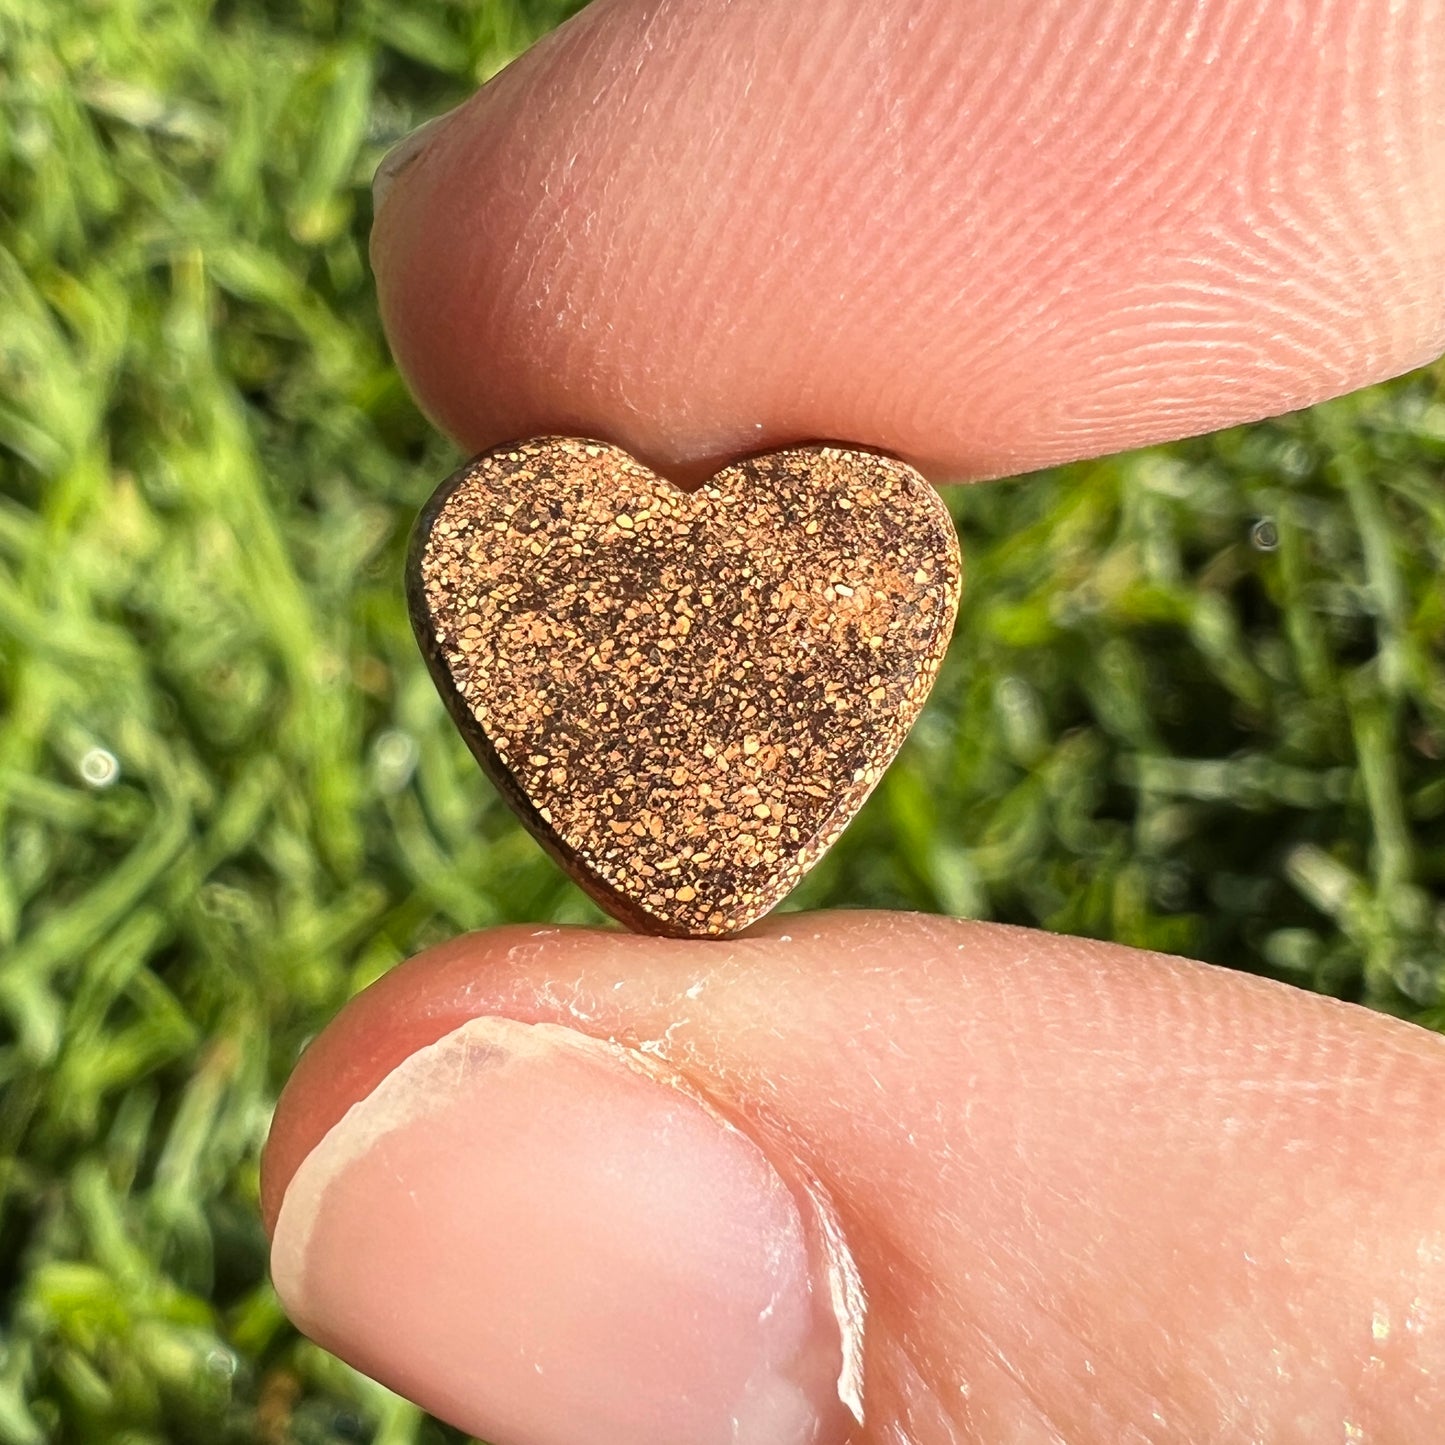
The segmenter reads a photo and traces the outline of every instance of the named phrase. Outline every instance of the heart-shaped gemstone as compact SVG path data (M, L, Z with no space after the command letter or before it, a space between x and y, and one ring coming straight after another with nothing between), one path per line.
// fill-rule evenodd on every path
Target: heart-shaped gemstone
M684 936L722 936L746 927L776 904L841 834L903 742L927 695L950 638L961 580L957 540L939 495L910 467L874 453L816 445L732 464L695 492L684 492L615 447L582 439L543 439L497 449L474 460L441 485L418 519L407 576L413 624L436 683L476 757L531 831L604 908L637 930Z

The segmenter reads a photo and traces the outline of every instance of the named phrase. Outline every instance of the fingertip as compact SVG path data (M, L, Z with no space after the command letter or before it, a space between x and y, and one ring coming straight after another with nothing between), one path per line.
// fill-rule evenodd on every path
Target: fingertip
M1445 1049L1423 1030L1256 979L1099 943L906 914L777 915L746 937L712 944L595 931L522 927L464 938L398 968L356 999L308 1051L279 1111L267 1159L280 1293L314 1337L442 1415L510 1444L538 1439L704 1438L752 1362L790 1360L781 1378L827 1379L831 1410L850 1297L869 1300L861 1347L865 1441L887 1441L917 1425L998 1440L1050 1428L1074 1438L1129 1438L1165 1415L1176 1439L1321 1437L1346 1417L1383 1439L1413 1439L1445 1406L1445 1262L1429 1245L1440 1225L1439 1114L1445 1106ZM856 1288L808 1252L808 1300L834 1305L825 1371L814 1332L757 1335L754 1305L777 1287L804 1320L796 1242L825 1198ZM642 1302L678 1289L704 1323L727 1331L714 1363L664 1307L667 1339L652 1338ZM660 1431L650 1410L697 1369L698 1435ZM625 1400L583 1384L597 1368L630 1387L629 1363L610 1350L644 1346L676 1377L642 1374ZM797 1395L767 1390L759 1430L791 1428ZM687 1254L685 1220L723 1253ZM544 1364L545 1400L522 1371L517 1360Z
M1000 10L982 0L942 0L900 9L822 0L804 10L760 1L615 0L590 6L477 95L428 155L400 172L378 219L374 254L384 318L398 360L427 412L472 451L523 435L583 434L618 443L660 471L697 476L738 454L819 438L884 448L940 479L1004 474L1286 411L1428 361L1445 342L1445 7L1436 0L1266 8L1241 0L1129 10L1098 0L1065 9L1041 0Z
M562 1026L482 1015L408 1056L337 1121L300 1163L285 1190L274 1228L272 1270L277 1292L295 1323L328 1349L470 1432L511 1445L569 1445L580 1428L601 1445L665 1439L681 1445L792 1445L841 1441L848 1417L840 1399L843 1329L833 1310L824 1248L800 1197L751 1140L645 1057Z

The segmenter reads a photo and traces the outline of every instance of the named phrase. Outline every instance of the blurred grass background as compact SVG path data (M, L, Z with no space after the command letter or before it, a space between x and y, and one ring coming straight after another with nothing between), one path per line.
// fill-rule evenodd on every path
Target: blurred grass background
M0 0L0 1331L0 1442L411 1442L457 1438L295 1337L266 1284L255 1162L275 1094L300 1048L347 997L404 956L453 933L513 918L583 920L595 915L498 805L447 722L409 637L398 578L410 515L456 459L416 414L386 359L367 272L368 178L384 150L417 121L450 105L573 7L561 0ZM1317 410L1210 438L953 495L970 574L958 638L931 708L873 802L793 904L875 904L1004 919L1190 953L1441 1025L1445 861L1445 370L1437 367Z

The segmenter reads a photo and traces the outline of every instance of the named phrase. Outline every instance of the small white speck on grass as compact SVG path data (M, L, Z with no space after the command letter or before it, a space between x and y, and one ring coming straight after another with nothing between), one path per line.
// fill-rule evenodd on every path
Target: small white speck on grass
M396 729L387 729L377 736L372 748L372 762L377 786L384 794L393 794L402 790L411 780L419 759L419 752L416 741L409 733Z
M213 1377L227 1382L236 1374L238 1366L237 1358L230 1350L215 1346L205 1356L205 1368Z
M1251 530L1251 543L1258 551L1269 552L1275 550L1279 544L1279 536L1277 524L1268 516L1256 521Z
M78 770L82 781L89 787L99 790L112 786L120 777L120 768L117 758L109 750L97 746L87 750L79 761Z

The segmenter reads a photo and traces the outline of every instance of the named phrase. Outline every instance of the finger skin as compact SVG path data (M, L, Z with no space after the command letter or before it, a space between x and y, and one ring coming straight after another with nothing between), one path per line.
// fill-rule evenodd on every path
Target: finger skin
M1445 0L1017 0L922 0L906 5L837 0L596 0L433 131L430 144L392 177L373 232L373 257L385 323L399 364L425 409L469 449L554 432L600 436L679 476L704 475L735 455L817 437L886 448L940 479L1000 475L1275 414L1423 364L1445 347Z
M720 943L646 939L585 930L510 928L453 941L396 970L354 1001L306 1053L278 1108L262 1179L271 1224L293 1171L346 1109L414 1051L478 1015L551 1023L641 1049L678 1072L772 1153L787 1155L831 1192L870 1302L864 1349L865 1442L1047 1440L1420 1440L1445 1411L1445 1164L1438 1121L1445 1116L1445 1042L1421 1029L1263 981L1126 948L1003 927L905 915L853 913L775 918L747 938Z

